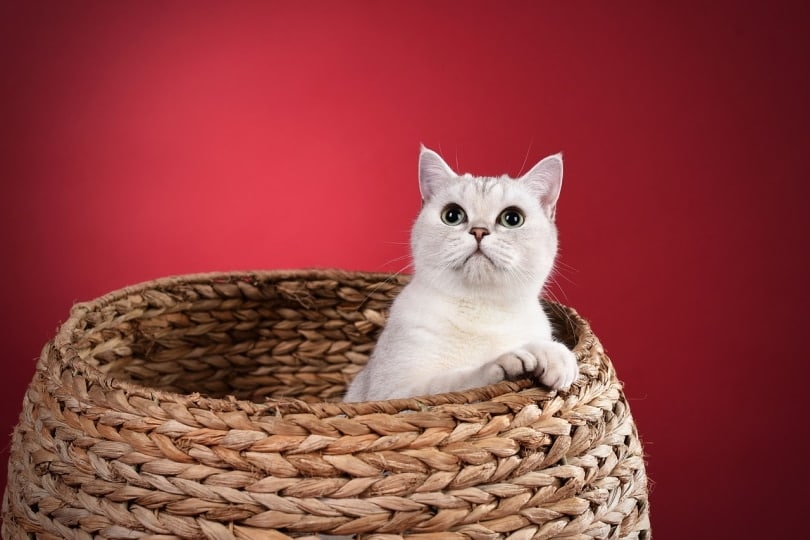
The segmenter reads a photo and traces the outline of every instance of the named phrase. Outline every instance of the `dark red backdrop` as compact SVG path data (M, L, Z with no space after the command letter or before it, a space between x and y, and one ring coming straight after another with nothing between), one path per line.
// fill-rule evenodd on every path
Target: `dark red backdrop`
M805 395L809 371L800 339L808 296L808 95L808 16L802 9L778 3L759 9L734 2L655 7L650 3L450 2L289 2L198 4L174 2L5 2L0 13L0 136L2 292L2 433L10 434L38 352L74 303L132 283L171 274L215 270L319 266L394 271L403 265L409 226L419 205L415 162L420 141L440 150L464 171L513 173L550 152L565 151L566 178L559 210L563 262L554 293L589 318L618 367L649 455L654 530L659 538L762 538L783 536L803 525L798 503L808 475L801 444L807 424L799 398Z

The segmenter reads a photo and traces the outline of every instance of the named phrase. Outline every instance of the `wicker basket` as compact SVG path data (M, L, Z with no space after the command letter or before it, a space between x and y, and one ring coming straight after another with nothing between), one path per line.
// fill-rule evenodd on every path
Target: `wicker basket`
M524 379L467 391L418 398L354 404L338 402L349 380L366 362L391 301L408 278L387 275L330 271L295 271L197 275L163 279L118 291L76 306L54 340L45 346L13 437L3 515L4 539L283 539L330 534L382 539L650 538L643 453L630 412L611 364L585 321L569 308L546 303L558 337L574 348L583 376L568 394L551 392Z

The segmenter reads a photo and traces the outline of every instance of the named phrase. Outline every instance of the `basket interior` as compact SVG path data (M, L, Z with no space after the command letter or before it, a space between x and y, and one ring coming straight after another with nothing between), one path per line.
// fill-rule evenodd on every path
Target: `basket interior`
M253 274L235 276L218 281L162 281L126 290L84 305L75 312L68 347L74 349L80 359L114 379L154 389L185 394L197 393L216 398L231 396L260 403L268 398L292 397L308 402L339 401L348 383L368 360L391 303L408 278L385 275L369 275L330 279ZM577 341L576 330L559 305L544 304L558 338L572 348Z

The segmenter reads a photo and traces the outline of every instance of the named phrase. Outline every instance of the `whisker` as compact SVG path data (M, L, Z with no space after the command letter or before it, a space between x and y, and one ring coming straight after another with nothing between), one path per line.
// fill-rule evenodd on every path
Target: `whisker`
M550 276L547 282L544 286L544 294L546 294L553 298L554 301L559 303L558 299L549 286L549 284L553 284L562 294L566 302L569 300L566 293L554 276Z
M406 254L391 259L379 265L377 269L381 269L392 263L399 262L405 260L407 260L411 258L410 254ZM409 262L408 266L412 266L412 262Z
M402 272L411 267L414 263L410 262L398 270L390 274L386 279L381 282L378 282L368 293L364 298L360 305L364 305L371 297L374 293L378 291L382 286L390 283L402 274Z
M524 159L517 176L520 177L523 175L523 171L525 167L528 160L529 156L533 143L533 138L532 138L529 143Z
M557 277L564 279L571 285L576 285L576 283L573 279L569 278L565 271L569 271L577 273L580 272L572 266L567 264L560 259L556 259L553 265L551 275L555 279L555 283L560 284L556 280Z

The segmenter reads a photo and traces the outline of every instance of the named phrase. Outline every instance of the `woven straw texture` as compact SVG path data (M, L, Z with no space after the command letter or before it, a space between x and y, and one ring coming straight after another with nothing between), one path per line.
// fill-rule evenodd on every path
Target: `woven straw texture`
M20 421L13 435L2 530L5 539L261 539L318 538L321 533L368 539L409 539L650 538L646 479L642 451L630 411L610 362L586 322L570 308L545 303L559 339L573 347L583 374L568 393L551 392L527 380L509 381L474 390L418 398L353 404L339 403L347 384L368 358L392 300L408 278L331 270L210 274L167 278L114 292L91 302L76 305L53 341L45 346L23 403Z

